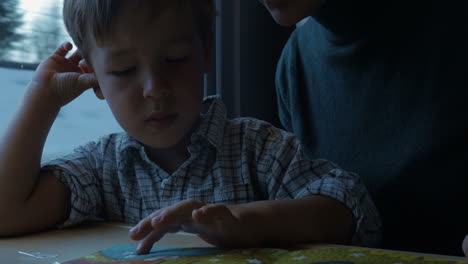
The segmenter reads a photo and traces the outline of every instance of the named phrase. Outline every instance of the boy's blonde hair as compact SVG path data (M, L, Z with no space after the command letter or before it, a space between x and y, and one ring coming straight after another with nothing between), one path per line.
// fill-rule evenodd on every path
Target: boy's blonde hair
M206 43L212 36L216 14L214 0L64 0L63 13L64 22L67 30L78 48L83 58L87 60L90 65L89 50L90 41L95 41L99 44L103 42L112 32L112 28L125 5L130 3L138 7L143 6L144 10L148 10L148 19L151 19L169 5L178 5L184 7L189 7L193 10L202 41Z

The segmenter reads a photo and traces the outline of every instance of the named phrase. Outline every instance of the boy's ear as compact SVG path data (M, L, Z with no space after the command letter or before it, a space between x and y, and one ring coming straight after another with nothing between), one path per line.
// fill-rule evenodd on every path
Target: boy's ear
M84 59L79 62L79 68L81 69L82 73L93 73L94 75L94 72L92 68ZM97 87L93 87L93 90L97 98L101 100L105 100L105 97L104 97L100 88L99 85Z

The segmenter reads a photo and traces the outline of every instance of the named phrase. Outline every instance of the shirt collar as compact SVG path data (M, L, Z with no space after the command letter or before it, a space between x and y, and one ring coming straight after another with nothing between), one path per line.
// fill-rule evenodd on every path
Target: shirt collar
M226 120L226 109L224 104L218 95L206 97L203 103L203 107L205 110L201 115L201 120L199 125L192 135L192 144L198 144L204 142L208 142L212 147L218 148L221 146L224 133L224 128Z
M226 108L220 97L216 95L212 96L209 96L204 99L202 106L204 110L202 112L200 122L198 126L194 131L191 137L191 143L194 145L202 145L206 143L216 148L221 146L224 133L224 128L226 120ZM145 147L138 141L126 133L121 139L120 148L121 151L133 148L134 149L141 150Z
M120 146L120 150L122 151L130 149L142 150L140 149L144 148L143 144L142 144L127 133L123 133L125 134L121 137Z

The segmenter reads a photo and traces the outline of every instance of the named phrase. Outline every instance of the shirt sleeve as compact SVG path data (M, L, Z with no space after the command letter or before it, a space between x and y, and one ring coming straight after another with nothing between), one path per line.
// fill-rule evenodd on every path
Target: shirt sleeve
M42 166L42 171L50 171L58 178L60 182L68 187L70 195L70 213L67 220L57 227L61 228L78 224L89 220L93 220L100 217L102 209L101 186L100 181L98 176L100 169L99 155L100 151L100 143L91 142L75 149L72 153L60 158L46 162Z
M340 168L332 162L321 159L311 160L306 158L298 139L291 134L281 131L272 128L264 146L266 149L263 163L271 163L269 172L265 175L268 191L269 199L273 200L296 199L314 195L320 195L332 198L342 203L352 211L356 225L356 230L352 241L354 245L367 246L378 246L381 241L381 224L380 217L367 189L360 178L357 174L348 172Z
M296 61L297 55L294 54L297 40L296 36L296 32L293 32L283 50L280 58L278 62L275 77L275 83L277 98L278 112L280 121L285 130L292 132L293 130L293 124L290 106L300 102L292 102L291 99L296 97L290 95L290 87L298 87L297 83L298 79L296 75L299 65ZM296 90L292 89L292 93Z

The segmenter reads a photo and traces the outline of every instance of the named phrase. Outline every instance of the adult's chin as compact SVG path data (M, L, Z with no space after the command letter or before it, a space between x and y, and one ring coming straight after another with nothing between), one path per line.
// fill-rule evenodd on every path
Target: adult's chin
M270 12L273 18L276 22L278 24L285 27L289 27L294 26L300 21L307 16L296 16L288 14L285 12L278 10L270 10Z
M283 26L295 26L299 22L305 18L311 16L317 12L324 4L326 0L310 0L310 2L297 1L279 0L263 0L263 3L277 23Z

